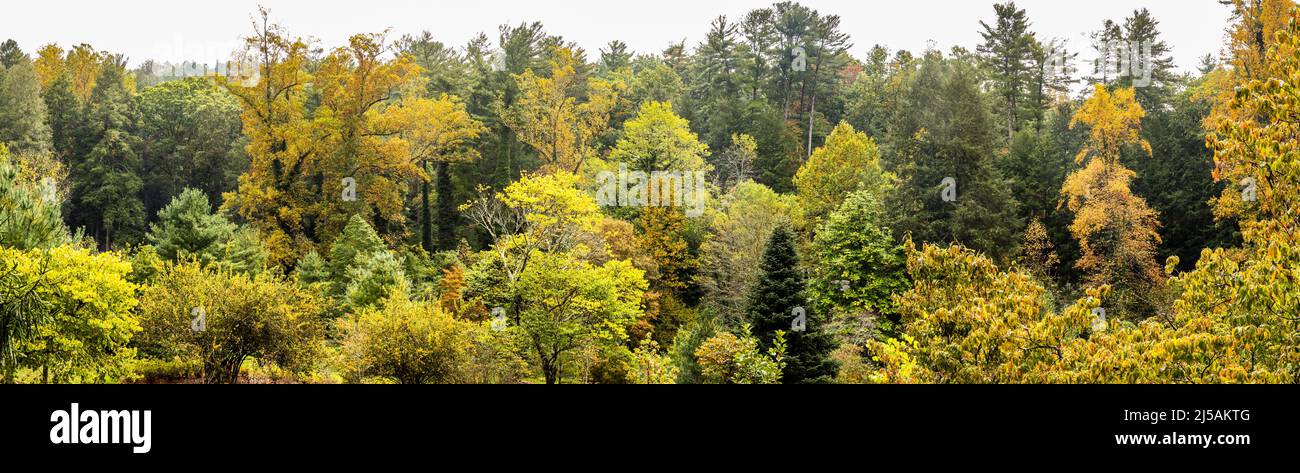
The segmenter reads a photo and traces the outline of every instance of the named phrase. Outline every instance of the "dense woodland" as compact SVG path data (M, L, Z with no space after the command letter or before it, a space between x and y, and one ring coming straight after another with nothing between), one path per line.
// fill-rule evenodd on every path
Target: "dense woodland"
M588 52L539 23L504 25L463 45L443 44L433 32L398 37L387 32L357 34L346 44L321 45L258 11L234 58L255 74L188 74L85 45L0 45L0 365L5 383L1277 383L1300 383L1300 14L1291 0L1229 0L1224 49L1194 65L1174 65L1157 19L1144 9L1113 12L1113 21L1080 27L1089 44L1038 36L1031 17L1013 3L999 4L971 23L984 41L950 50L904 51L862 44L889 40L844 32L837 15L786 1L710 23L704 42L635 53L619 40ZM1145 77L1108 67L1115 44L1142 45ZM672 188L656 172L696 173L706 178ZM636 175L605 200L601 183L614 174Z

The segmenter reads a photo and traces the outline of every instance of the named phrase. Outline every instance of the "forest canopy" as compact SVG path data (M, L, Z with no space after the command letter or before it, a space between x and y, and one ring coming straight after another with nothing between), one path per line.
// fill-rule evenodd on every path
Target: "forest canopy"
M946 50L893 50L845 30L837 14L786 1L712 20L699 44L676 42L659 51L634 51L617 39L592 52L537 23L508 24L456 46L424 33L360 32L341 44L323 44L260 8L233 55L210 69L139 61L94 46L0 42L0 379L5 383L585 383L624 384L931 383L1297 383L1300 375L1300 13L1292 0L1229 0L1224 49L1196 64L1175 64L1157 18L1147 9L1114 11L1103 24L1080 26L1092 41L1078 44L1037 34L1030 14L1010 1L969 20L980 41Z

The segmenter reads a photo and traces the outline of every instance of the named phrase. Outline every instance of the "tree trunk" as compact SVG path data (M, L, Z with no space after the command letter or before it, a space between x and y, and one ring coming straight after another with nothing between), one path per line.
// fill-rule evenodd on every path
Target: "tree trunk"
M546 382L546 384L551 385L558 383L558 363L545 357L541 358L542 369Z
M815 113L815 93L811 96L810 110L808 124L807 159L810 159L813 152L813 128Z
M431 220L432 214L430 204L430 190L429 179L426 178L421 184L422 203L421 216L421 238L422 248L426 251L431 253L434 251L433 240L432 222ZM423 165L424 170L427 176L429 169L427 160Z
M438 232L437 249L441 251L450 251L455 249L457 245L456 231L457 213L453 195L453 186L450 174L450 164L445 162L438 162L437 167L436 183L437 197ZM428 193L426 189L426 203Z

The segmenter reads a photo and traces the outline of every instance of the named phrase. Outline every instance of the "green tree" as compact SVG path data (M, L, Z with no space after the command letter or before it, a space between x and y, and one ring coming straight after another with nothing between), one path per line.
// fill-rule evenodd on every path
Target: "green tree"
M686 120L675 114L671 103L650 101L643 104L637 117L625 123L623 136L609 155L611 161L628 164L629 168L648 172L669 170L680 171L709 170L704 158L709 155L708 146L700 142Z
M136 149L138 138L132 134L134 119L133 99L123 83L123 59L118 58L102 67L88 106L88 119L82 134L85 152L70 170L74 198L69 214L70 224L83 227L104 248L137 242L144 236L145 217L140 195L143 185L139 176L140 162Z
M51 248L69 242L69 235L60 215L60 205L51 189L46 188L44 183L22 181L6 147L0 143L0 246L22 249Z
M959 52L946 60L939 52L927 52L918 69L907 79L910 83L888 134L887 169L899 176L901 183L887 201L891 220L889 224L899 239L910 233L919 242L958 242L985 253L1001 257L1013 254L1021 228L1016 212L1017 202L1009 191L1006 181L995 166L996 132L986 97L980 90L979 75L972 58Z
M376 255L387 251L387 247L372 227L362 217L353 215L342 232L331 245L326 269L333 284L333 294L340 296L344 294L351 280L349 276L350 268L359 267Z
M789 384L831 382L837 369L829 354L835 347L826 326L827 322L823 314L817 314L806 300L806 286L795 252L793 238L787 226L778 226L768 241L760 266L761 274L748 299L747 312L755 334L764 350L775 347L783 332L790 331L786 366L782 372L782 381Z
M25 54L14 39L8 39L0 44L0 66L7 68L24 61L30 61L30 58Z
M320 317L323 302L293 283L270 273L250 276L219 269L205 269L196 263L184 263L168 267L153 284L145 289L140 301L142 333L140 339L141 350L161 358L178 357L201 362L204 383L227 384L238 382L241 366L251 357L264 364L273 364L290 371L303 371L308 368L323 339L324 325Z
M1022 118L1019 114L1030 82L1034 40L1033 33L1029 31L1029 24L1025 10L1017 8L1013 1L1002 4L994 4L996 18L993 26L981 21L980 24L984 30L980 33L984 41L978 48L996 86L1006 121L1007 141L1011 140L1018 129Z
M484 328L472 322L458 320L434 303L409 301L404 294L395 294L377 308L366 308L354 316L341 321L342 347L350 362L351 376L358 380L373 377L388 379L404 384L434 383L439 384L466 382L477 338Z
M207 197L200 190L187 188L158 213L158 223L152 224L147 236L148 241L154 246L159 256L168 261L177 262L196 260L205 265L213 263L222 257L222 248L233 236L236 226L221 215L212 213Z
M799 170L794 179L802 210L809 226L814 229L852 193L861 189L874 194L878 200L883 198L890 189L892 177L884 173L881 167L879 152L874 141L863 133L855 131L848 123L841 123L826 139L825 146L817 148Z
M42 99L39 79L30 62L25 56L21 56L17 62L0 67L0 144L6 144L14 154L42 153L50 152L52 144L52 133L47 121L46 105Z
M88 250L63 246L50 249L24 250L0 246L0 358L5 382L13 383L18 369L32 370L26 378L33 382L80 383L120 382L129 379L135 350L128 345L140 327L135 314L137 287L125 279L132 266L115 253L95 254Z
M152 217L185 188L201 189L212 206L220 206L222 194L236 189L238 176L247 169L249 159L243 148L247 143L241 128L239 100L227 90L216 85L209 78L184 78L145 89L137 98L139 149L143 185L142 198L146 215Z
M889 332L897 323L892 296L906 291L905 263L901 246L894 241L890 230L882 225L884 208L878 196L868 190L860 190L849 195L843 204L832 214L819 230L814 242L817 259L816 269L809 287L809 299L815 312L831 315L861 312L873 316L878 327Z

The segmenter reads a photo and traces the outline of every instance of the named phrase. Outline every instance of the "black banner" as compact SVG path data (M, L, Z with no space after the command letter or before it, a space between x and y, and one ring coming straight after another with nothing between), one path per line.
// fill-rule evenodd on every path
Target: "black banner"
M659 386L251 386L11 386L1 389L7 408L0 448L7 458L111 459L142 465L193 464L255 456L260 464L328 463L344 459L474 458L527 463L559 455L606 456L635 455L648 461L658 456L734 453L738 462L760 460L762 455L788 456L832 464L861 455L891 459L919 455L927 461L959 462L992 452L1016 453L1016 458L1135 457L1191 461L1281 456L1298 444L1296 386L793 386L779 387Z

